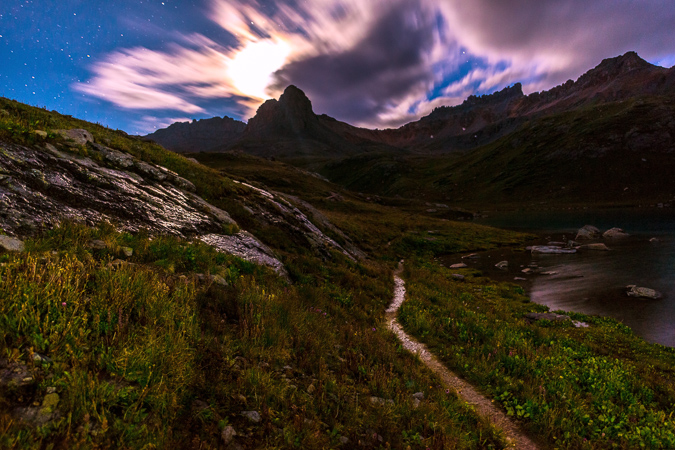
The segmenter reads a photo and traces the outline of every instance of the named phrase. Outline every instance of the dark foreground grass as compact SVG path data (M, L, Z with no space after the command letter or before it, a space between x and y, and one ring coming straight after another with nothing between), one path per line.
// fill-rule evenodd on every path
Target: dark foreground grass
M464 404L438 387L438 381L413 356L402 350L391 333L381 327L381 314L392 293L391 273L386 268L343 261L336 254L332 263L321 266L322 277L313 277L311 282L291 285L267 270L219 253L206 246L173 239L118 233L108 226L92 229L76 225L66 225L28 243L26 253L0 255L0 358L2 365L27 371L27 376L0 389L0 448L24 449L43 448L222 448L221 432L230 425L238 432L234 440L245 448L435 448L503 448L498 436ZM196 272L219 274L229 285L199 281ZM261 421L256 423L241 415L243 411L258 411ZM92 239L104 240L105 249L93 250L87 244ZM426 399L416 408L411 394L423 391ZM123 259L123 247L133 248L133 256ZM371 396L393 401L380 405L371 401Z
M511 415L520 420L530 432L551 448L572 449L639 448L675 448L675 349L647 343L626 327L611 319L572 314L571 318L589 323L590 328L575 328L571 322L555 323L544 321L530 326L522 317L525 312L546 310L543 306L530 303L520 287L510 284L498 284L469 271L465 282L455 280L447 269L431 263L408 263L404 277L407 281L408 299L400 309L399 318L406 331L426 343L443 362L480 388Z

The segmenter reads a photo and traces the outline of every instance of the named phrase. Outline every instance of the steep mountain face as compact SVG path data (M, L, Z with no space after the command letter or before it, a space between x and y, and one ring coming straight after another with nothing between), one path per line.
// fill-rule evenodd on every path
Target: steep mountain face
M287 87L278 100L270 99L260 106L255 116L251 118L243 133L243 138L254 138L261 139L272 138L314 137L313 135L321 135L323 131L316 116L313 111L311 102L301 90L292 85Z
M211 151L216 148L232 143L240 137L246 126L244 122L238 121L228 117L216 117L209 119L205 119L188 122L178 122L171 125L167 128L158 130L144 137L156 142L169 150L180 153L187 153L203 151Z
M313 110L311 102L301 90L292 85L287 87L278 100L270 99L260 106L255 116L250 119L239 140L231 144L221 146L217 151L240 150L257 156L278 158L294 162L301 165L311 165L316 158L321 161L345 157L364 152L378 150L397 151L397 149L369 139L353 139L331 126L330 121L316 115Z

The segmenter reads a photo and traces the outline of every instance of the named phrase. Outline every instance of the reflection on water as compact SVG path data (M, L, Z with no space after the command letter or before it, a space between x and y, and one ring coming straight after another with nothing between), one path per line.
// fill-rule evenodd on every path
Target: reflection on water
M567 255L551 255L522 253L500 250L484 253L480 259L468 263L494 278L513 281L514 277L528 278L522 283L534 302L547 305L553 310L574 311L613 317L619 320L649 341L675 347L675 213L671 210L623 211L568 213L535 213L489 218L482 223L522 230L534 230L558 240L563 237L554 233L567 232L566 238L574 238L573 231L586 224L595 225L604 230L616 226L624 229L633 236L625 241L607 242L612 252L588 251ZM634 284L655 289L663 294L663 298L656 300L627 297L625 285ZM530 264L536 264L543 272L556 272L551 275L524 275L521 271ZM509 260L509 271L500 271L493 266L501 260ZM648 241L653 236L658 236L659 242ZM454 263L456 258L445 261Z

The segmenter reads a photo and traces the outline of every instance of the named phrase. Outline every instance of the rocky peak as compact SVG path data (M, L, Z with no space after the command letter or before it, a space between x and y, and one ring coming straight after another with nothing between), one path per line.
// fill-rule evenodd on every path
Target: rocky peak
M295 86L289 85L285 90L278 100L268 100L260 106L254 117L250 119L245 131L245 135L257 135L271 133L292 134L296 135L305 131L313 125L318 124L318 120L313 111L311 102L307 97L304 92Z
M592 69L580 77L576 84L579 87L596 85L610 82L623 75L633 72L648 72L658 68L638 56L636 52L631 51L617 57L604 59L598 66Z

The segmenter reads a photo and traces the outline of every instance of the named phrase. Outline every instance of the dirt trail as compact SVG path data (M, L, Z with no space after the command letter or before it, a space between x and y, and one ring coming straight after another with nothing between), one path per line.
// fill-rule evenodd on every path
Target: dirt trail
M476 412L495 426L503 431L510 447L522 450L538 450L539 447L520 431L519 427L504 413L500 410L487 398L482 395L471 385L446 368L440 361L428 351L424 345L406 334L396 319L396 312L405 299L405 283L399 276L402 271L402 265L399 263L399 268L394 274L395 286L394 298L391 305L386 311L386 318L388 326L397 336L405 348L413 353L418 354L423 363L439 376L446 388L454 389L462 400L473 406Z

